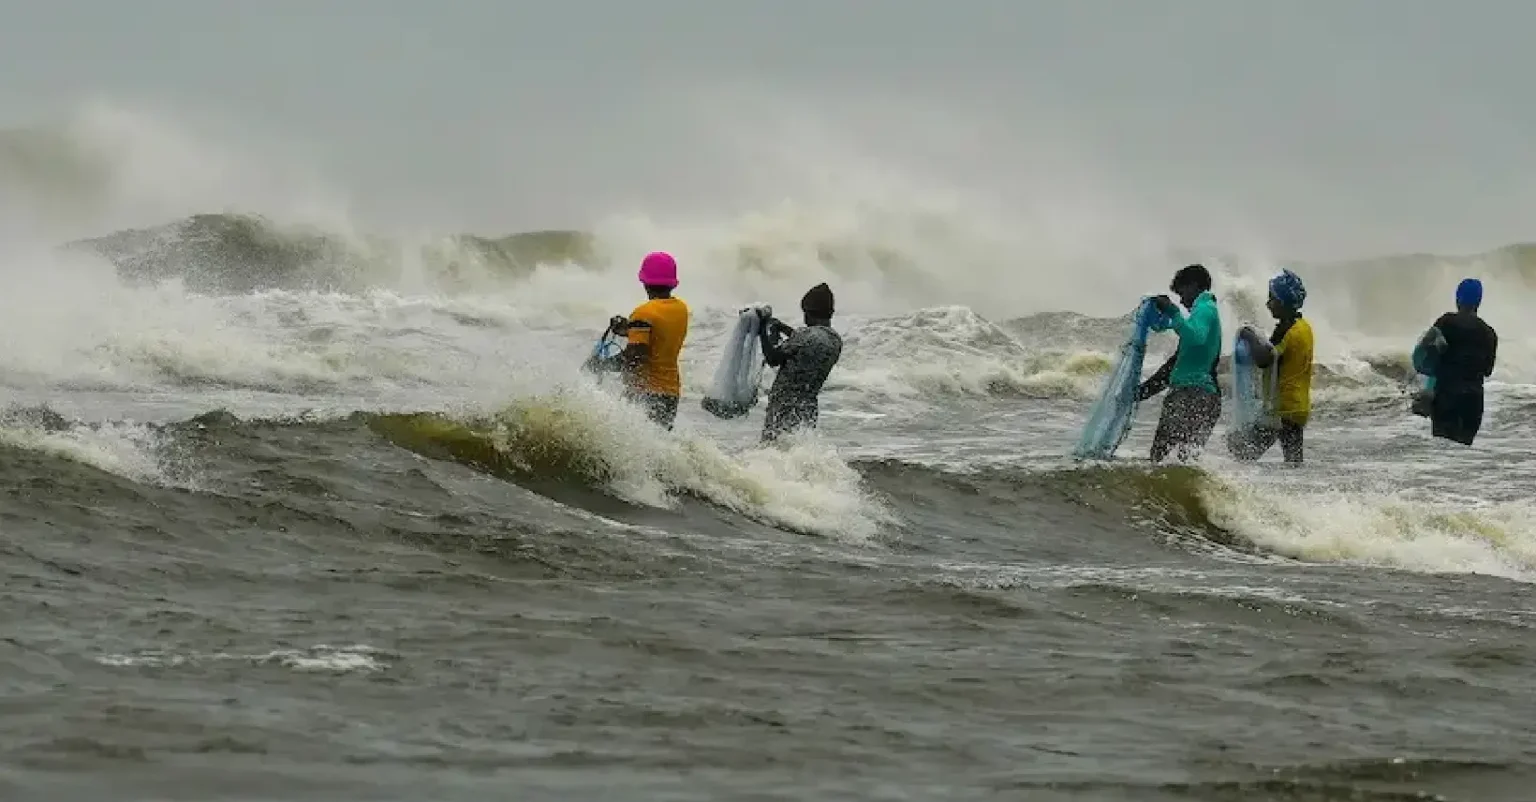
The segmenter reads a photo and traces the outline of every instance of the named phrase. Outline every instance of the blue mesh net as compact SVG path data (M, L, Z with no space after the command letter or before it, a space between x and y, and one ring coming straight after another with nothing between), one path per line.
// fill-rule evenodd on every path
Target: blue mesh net
M1232 360L1233 380L1232 386L1233 408L1232 431L1245 434L1260 426L1268 424L1271 412L1265 379L1267 372L1257 367L1247 341L1240 334L1235 340ZM1268 374L1273 377L1273 368Z
M1142 300L1135 313L1128 334L1091 410L1074 453L1079 459L1110 459L1129 432L1138 402L1136 397L1146 353L1148 332L1167 328L1171 321L1157 310L1150 297Z

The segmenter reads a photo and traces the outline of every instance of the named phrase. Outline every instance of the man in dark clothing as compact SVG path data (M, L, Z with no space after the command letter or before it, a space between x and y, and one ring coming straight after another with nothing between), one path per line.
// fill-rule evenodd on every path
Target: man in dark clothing
M1432 436L1471 446L1480 428L1484 410L1484 380L1492 374L1495 365L1498 340L1495 330L1477 315L1484 294L1480 280L1469 278L1462 281L1456 291L1457 312L1444 314L1435 322L1434 328L1426 337L1426 342L1435 342L1434 330L1440 333L1443 343L1434 371L1433 397L1430 404Z
M818 396L829 374L840 358L843 343L841 338L830 326L834 311L834 296L827 284L821 283L807 292L801 301L806 327L796 330L773 318L765 319L761 334L761 344L766 363L778 371L769 392L762 442L772 442L781 436L805 427L815 427L819 414Z

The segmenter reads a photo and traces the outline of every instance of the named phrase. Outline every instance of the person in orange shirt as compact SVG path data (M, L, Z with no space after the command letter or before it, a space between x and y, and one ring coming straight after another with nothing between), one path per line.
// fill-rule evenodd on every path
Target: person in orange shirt
M649 300L637 307L628 318L616 317L610 321L610 330L627 338L627 344L622 352L592 365L595 370L620 372L625 380L625 399L640 404L655 423L669 430L673 427L679 404L681 385L679 358L689 328L689 309L683 301L671 295L678 283L676 262L672 256L663 252L652 252L643 259L638 275Z

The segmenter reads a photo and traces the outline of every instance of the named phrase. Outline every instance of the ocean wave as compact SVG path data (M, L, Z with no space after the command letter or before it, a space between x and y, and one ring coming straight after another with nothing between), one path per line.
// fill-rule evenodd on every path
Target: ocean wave
M600 488L628 502L664 508L674 508L679 497L692 497L787 530L862 542L875 538L890 515L882 503L866 491L859 475L824 445L808 440L786 449L751 448L732 454L706 438L684 435L670 436L646 422L637 409L573 387L563 393L520 400L488 416L470 417L437 414L373 415L365 419L369 428L390 443L426 456L458 462L501 477L544 487L553 482Z
M130 421L112 421L94 424L71 421L46 406L36 407L12 407L0 412L0 447L18 453L34 455L26 462L36 462L37 458L51 458L85 466L138 483L170 487L193 487L190 477L177 464L174 443L157 427ZM55 480L46 469L30 478L33 483L50 484Z
M447 232L426 242L286 222L253 213L199 213L150 227L126 229L71 241L65 247L108 257L130 281L155 281L178 277L210 291L248 292L254 289L297 289L393 286L414 262L424 265L448 286L481 276L522 278L542 264L604 271L617 264L616 255L632 250L614 234L572 229L499 233ZM1320 264L1286 264L1304 276L1312 290L1308 302L1329 320L1347 321L1363 332L1410 334L1448 308L1452 288L1466 274L1481 274L1490 287L1488 304L1500 302L1495 288L1501 286L1519 297L1536 289L1536 244L1518 243L1477 254L1461 256L1412 255ZM808 261L828 279L870 270L892 281L914 280L931 290L933 266L891 250L839 247L831 241L810 246ZM1263 284L1269 265L1211 262L1230 284L1217 290L1232 320L1262 321ZM708 263L740 273L772 273L764 247L743 242L731 250L717 250ZM1100 320L1062 309L1037 315L1022 331L1073 332L1099 337Z
M1245 561L1268 556L1298 563L1368 566L1426 573L1476 573L1536 583L1536 506L1524 501L1474 503L1419 493L1367 488L1297 490L1191 466L1153 467L1144 464L1031 469L1001 468L953 471L891 460L859 464L876 488L899 499L933 494L935 486L966 500L967 516L991 508L996 525L1020 527L1060 518L1062 529L1080 537L1110 537L1108 549L1124 549L1127 524L1172 547L1199 552L1219 559Z
M632 248L589 231L533 231L495 237L456 233L425 241L325 231L314 226L285 225L253 215L213 214L68 243L69 252L94 254L108 260L129 286L175 284L195 293L235 295L274 291L363 294L401 290L463 298L510 297L525 323L536 321L540 313L523 299L534 298L563 318L589 314L595 322L623 307L602 310L594 299L622 297L614 267ZM1089 397L1125 332L1126 316L1097 317L1069 311L1048 311L989 319L966 306L938 304L895 313L878 311L880 298L859 298L852 303L869 309L851 313L849 367L865 359L871 366L852 368L887 393ZM1444 309L1431 288L1448 283L1478 261L1436 262L1406 256L1400 271L1388 277L1376 263L1337 265L1308 276L1313 288L1309 309L1318 337L1318 385L1325 399L1372 400L1396 392L1409 376L1407 355L1413 336ZM709 274L707 289L685 284L686 295L700 312L769 300L754 288L763 269L750 249L694 269ZM1263 282L1227 265L1220 297L1227 329L1250 324L1267 331L1267 314L1261 313ZM1490 284L1514 276L1510 292L1521 298L1535 267L1525 261L1536 249L1513 247L1489 254ZM1536 353L1511 336L1500 369L1520 380L1536 377ZM835 250L818 254L810 277L835 279L846 270ZM733 300L722 296L721 276L736 276L750 292ZM1423 290L1417 312L1410 316L1401 297L1405 283ZM1154 337L1148 359L1160 359L1170 348L1171 337ZM906 281L916 262L882 276L888 283ZM1372 312L1368 307L1389 295L1391 311Z
M423 277L428 287L446 292L469 287L477 289L527 276L538 266L551 264L593 268L605 265L590 234L577 231L534 231L493 238L469 234L450 235L416 244L374 236L351 236L306 225L284 225L253 214L204 214L152 228L127 230L69 243L66 248L98 254L111 262L125 281L135 285L176 279L198 292L239 293L278 289L357 292L380 287L400 287L408 275Z
M1110 349L1114 339L1094 315L1129 313L1140 294L1162 290L1172 268L1189 259L1211 265L1227 321L1270 325L1263 308L1264 281L1283 264L1303 275L1311 289L1307 310L1319 332L1319 358L1328 363L1381 346L1361 338L1406 342L1450 306L1451 290L1463 275L1480 275L1490 287L1484 312L1516 334L1536 282L1536 244L1518 243L1468 255L1405 254L1344 261L1305 263L1170 246L1153 253L1146 244L1056 242L1062 232L1024 225L982 202L895 181L849 187L844 195L815 186L775 204L706 220L663 223L642 215L610 214L563 229L521 232L444 230L428 235L369 230L317 198L316 180L258 155L222 147L170 119L94 102L50 123L0 131L0 180L10 219L27 238L52 236L54 226L26 226L28 220L60 215L91 232L54 241L69 251L100 256L128 283L178 282L200 293L244 293L267 290L364 292L371 290L462 294L516 292L543 297L550 306L591 299L599 282L632 287L628 269L645 251L665 247L683 258L690 301L725 305L791 299L823 279L837 286L849 313L884 316L958 304L998 321L1031 318L1018 332L1023 338L1085 339L1088 349ZM1517 336L1504 363L1536 373L1536 357ZM1074 234L1090 238L1099 232L1091 226Z
M11 382L79 388L245 390L311 396L324 393L355 395L416 389L479 398L546 387L551 376L571 377L602 322L635 302L630 284L579 268L542 266L505 291L454 294L386 289L355 290L281 289L210 295L192 290L181 277L123 287L69 263L0 303L0 328L28 348L7 350L0 358ZM847 313L835 323L849 344L826 389L835 404L866 410L891 401L929 406L958 398L1055 399L1076 403L1093 398L1125 331L1125 320L1064 313L1026 315L995 321L969 308L950 304L894 313ZM1405 346L1390 356L1363 352L1320 356L1317 381L1319 406L1396 397L1402 392L1407 356ZM694 318L683 360L685 393L694 397L706 390L726 331L740 306L706 298L690 301ZM1159 336L1150 343L1149 361L1159 361L1172 349L1172 336Z
M782 531L865 545L887 542L926 551L962 532L1020 543L1032 561L1060 552L1146 550L1177 549L1229 561L1271 560L1380 567L1426 573L1477 573L1536 583L1536 507L1524 500L1476 501L1386 487L1282 487L1260 477L1189 466L1075 466L1060 460L1035 467L942 469L894 459L847 460L814 436L784 448L728 447L692 431L663 432L645 422L640 412L594 389L572 387L561 393L525 398L487 414L357 412L323 418L244 420L223 413L167 424L78 424L45 409L12 409L0 423L0 443L35 481L51 483L68 462L138 483L202 493L230 492L204 470L198 450L220 443L226 460L262 463L266 449L251 438L274 426L294 428L298 437L335 429L355 448L395 448L511 482L585 514L609 515L605 497L642 508L676 511L682 502L700 503Z
M688 430L667 433L650 424L641 411L596 387L575 384L544 395L522 397L491 412L321 412L299 416L245 419L221 410L184 420L153 424L126 422L88 423L67 419L45 408L10 410L0 422L0 445L145 484L221 493L219 481L206 475L205 458L197 455L209 446L238 447L218 458L223 461L264 461L258 454L241 450L242 444L255 448L262 432L278 427L318 436L337 436L356 447L388 447L463 466L596 513L609 507L597 499L600 494L638 507L676 511L685 500L700 502L783 530L853 543L872 542L892 519L884 502L869 493L860 475L832 447L815 437L792 438L788 446L731 448Z

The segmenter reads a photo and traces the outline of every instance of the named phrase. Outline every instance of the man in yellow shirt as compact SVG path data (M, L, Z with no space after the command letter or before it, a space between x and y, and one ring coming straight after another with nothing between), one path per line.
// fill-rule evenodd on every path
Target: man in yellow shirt
M639 403L655 423L669 430L673 427L679 404L681 385L679 359L689 327L689 309L683 301L671 295L678 283L676 262L673 257L664 252L653 252L644 258L637 277L647 292L648 300L636 308L628 318L616 317L610 324L611 331L627 337L627 346L621 353L591 365L595 369L621 372L624 379L626 400Z
M1310 389L1313 375L1314 337L1312 328L1300 311L1307 294L1301 279L1288 269L1269 281L1268 309L1278 322L1267 343L1251 328L1245 327L1240 334L1248 344L1257 367L1267 371L1264 389L1271 406L1269 420L1247 433L1234 433L1230 443L1233 456L1243 460L1256 460L1278 441L1286 463L1296 465L1303 462L1304 430L1310 415Z

